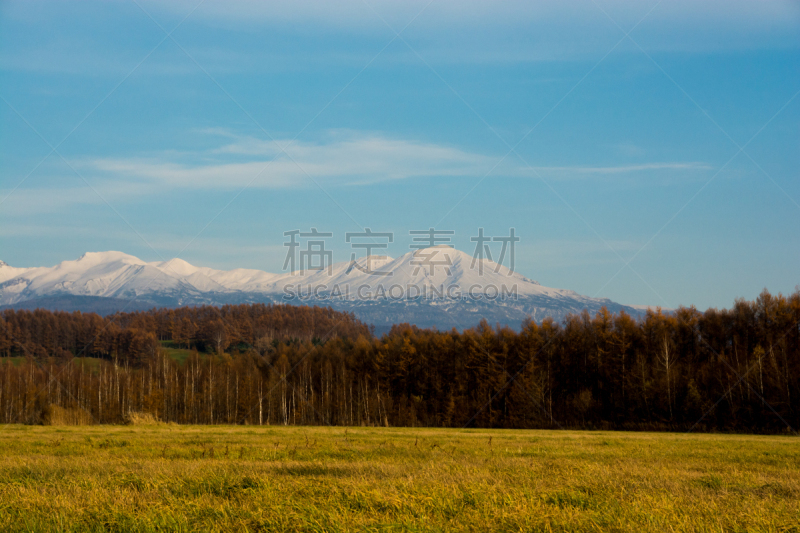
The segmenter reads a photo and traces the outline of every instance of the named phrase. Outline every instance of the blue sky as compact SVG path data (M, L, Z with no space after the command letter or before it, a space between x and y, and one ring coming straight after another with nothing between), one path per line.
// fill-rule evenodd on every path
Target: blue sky
M178 256L196 265L280 271L285 253L283 232L294 229L330 231L335 260L347 260L351 251L344 234L365 228L396 233L388 253L396 257L409 251L409 230L435 228L455 231L454 246L471 254L479 226L489 235L519 234L515 270L544 284L634 305L729 307L736 297L754 298L763 288L788 294L800 283L800 3L785 1L744 2L630 1L517 2L429 1L260 2L176 1L167 5L139 0L77 3L4 1L0 12L0 258L15 266L48 266L90 251L119 250L153 261Z

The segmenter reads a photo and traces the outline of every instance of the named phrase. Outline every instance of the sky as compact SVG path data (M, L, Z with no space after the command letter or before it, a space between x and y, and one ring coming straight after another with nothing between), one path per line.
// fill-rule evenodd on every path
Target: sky
M730 307L736 298L754 299L761 291L792 293L800 283L800 7L799 1L609 1L481 2L466 0L299 2L145 1L64 2L0 0L0 259L15 267L51 266L90 251L120 250L152 262L178 257L198 266L281 271L287 251L285 231L315 229L333 234L325 243L337 262L350 259L347 232L391 232L395 237L384 252L394 257L410 252L411 230L449 230L455 247L472 254L480 227L489 236L517 235L514 270L543 284L632 305Z

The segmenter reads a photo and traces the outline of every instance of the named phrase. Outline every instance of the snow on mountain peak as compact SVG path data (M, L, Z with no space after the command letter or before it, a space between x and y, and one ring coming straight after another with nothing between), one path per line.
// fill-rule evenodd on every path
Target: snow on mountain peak
M116 262L120 262L139 265L145 264L142 260L134 256L118 251L107 251L105 252L89 252L85 253L77 260L73 263L79 263L83 266L93 265ZM67 261L63 263L72 263L72 261Z
M346 273L350 273L352 270L357 269L363 271L366 269L377 270L390 263L394 260L392 257L384 255L370 255L347 262L347 266Z
M427 271L427 278L440 278L439 271L451 280L447 281L480 283L484 284L498 281L502 278L515 278L522 280L523 278L504 265L498 264L488 258L476 257L446 244L415 250L406 254L399 259L404 265L396 267L406 270L410 267L414 267L412 271L419 272L421 267Z
M486 257L475 257L446 244L411 251L397 258L375 255L337 263L324 270L315 270L275 273L247 269L221 270L194 266L179 258L149 263L131 255L116 251L86 253L77 260L65 261L53 267L14 268L0 261L0 305L8 305L54 295L95 296L125 299L150 298L160 306L169 301L172 305L213 304L261 301L286 302L286 296L293 294L301 301L324 305L353 305L352 309L365 313L378 313L377 317L388 324L400 319L401 307L395 307L389 312L378 305L387 294L395 299L395 293L415 297L427 288L432 298L426 312L414 307L408 309L409 316L428 317L424 320L446 320L431 310L440 306L456 306L463 315L461 321L477 320L483 312L507 321L513 315L521 319L528 315L539 321L545 316L563 317L566 313L588 308L595 311L603 305L619 305L609 301L580 295L574 291L545 287ZM304 295L312 294L316 297L318 293L330 295L318 300L303 300ZM331 300L334 294L345 294L349 304ZM444 292L449 300L443 303L432 296ZM488 299L468 300L461 297L486 295ZM512 266L508 254L501 262ZM502 298L488 298L493 294L508 295ZM637 308L625 307L633 314L639 312ZM458 290L451 297L449 289L454 287ZM362 305L364 299L370 300L370 305Z
M161 262L151 263L151 265L167 273L174 274L181 276L189 276L197 272L201 269L194 266L186 261L179 258L174 258L169 260Z
M13 267L2 261L0 261L0 283L3 283L9 280L16 278L20 276L31 269L22 267L24 268ZM0 297L2 297L2 291L0 291Z

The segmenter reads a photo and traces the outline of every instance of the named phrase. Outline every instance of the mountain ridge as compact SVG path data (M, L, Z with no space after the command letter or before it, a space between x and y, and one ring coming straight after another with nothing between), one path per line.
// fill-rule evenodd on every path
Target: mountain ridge
M0 307L27 308L39 301L50 308L61 306L65 310L90 310L96 303L105 310L127 307L141 308L144 303L167 307L191 305L238 303L286 303L298 305L323 305L352 312L364 320L380 327L406 321L424 327L454 326L461 330L483 319L517 328L528 316L539 323L548 316L561 321L568 313L579 313L584 309L595 312L604 306L613 311L623 310L634 316L642 316L647 307L622 305L608 299L583 296L574 291L547 287L492 261L478 259L449 246L438 246L407 253L399 257L373 256L333 264L322 270L307 270L276 274L252 269L219 270L196 266L178 258L150 263L120 251L88 252L77 259L64 261L52 267L17 268L0 263ZM112 298L116 305L100 304L98 298Z

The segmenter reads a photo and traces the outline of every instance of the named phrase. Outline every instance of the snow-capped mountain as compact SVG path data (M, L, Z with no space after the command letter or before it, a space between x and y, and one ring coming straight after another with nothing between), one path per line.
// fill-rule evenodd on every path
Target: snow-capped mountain
M590 298L568 290L548 288L489 260L479 260L446 245L408 253L396 259L385 256L372 256L335 264L326 269L275 274L257 270L237 269L226 271L194 266L180 259L150 263L118 251L87 253L75 261L65 261L53 267L15 268L0 261L0 306L23 308L41 307L106 312L164 306L264 302L306 305L326 305L353 312L363 320L382 328L401 321L445 329L470 327L481 319L517 327L528 315L538 322L549 316L559 320L569 313L580 313L584 308L594 313L604 305L612 311L624 310L634 316L643 313L642 306L624 306L605 299Z

